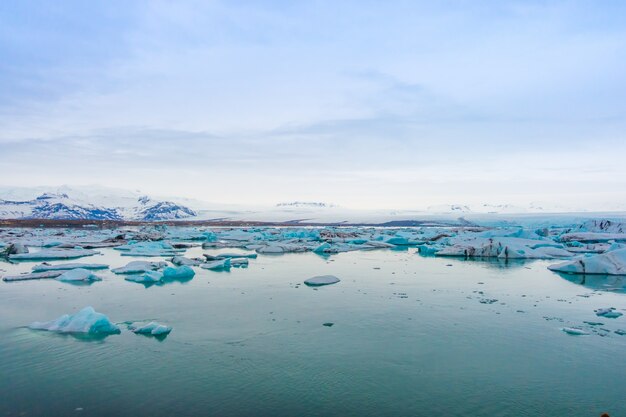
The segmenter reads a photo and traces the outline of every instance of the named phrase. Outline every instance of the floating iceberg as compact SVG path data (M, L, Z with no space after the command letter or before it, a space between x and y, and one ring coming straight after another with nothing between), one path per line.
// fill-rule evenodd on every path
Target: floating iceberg
M34 322L28 327L35 330L43 330L61 333L68 333L103 334L116 334L120 333L119 327L110 321L106 315L97 312L90 306L83 309L74 315L64 315L55 320L47 322Z
M187 280L193 278L195 274L195 272L191 267L183 265L178 267L168 267L164 269L162 273L163 275L163 279L170 280Z
M258 255L255 253L240 253L242 254L236 253L220 253L216 255L212 255L216 258L243 258L256 259Z
M174 256L171 260L171 261L174 265L181 266L185 265L188 266L198 266L203 263L203 260L196 258L192 259L181 256Z
M156 271L148 271L142 274L131 274L125 278L125 280L144 284L153 284L161 282L163 278L163 273Z
M553 271L566 273L579 274L596 274L619 275L626 275L626 248L608 251L602 254L588 256L576 259L571 261L549 266L548 268Z
M24 253L9 255L11 260L45 260L68 259L77 258L99 254L97 251L85 249L50 249L48 250L42 250L38 252L30 253Z
M334 284L340 282L340 279L335 276L331 275L325 275L321 276L316 276L308 279L304 281L305 284L309 286L320 286Z
M101 279L90 271L86 269L80 268L72 269L65 272L54 279L65 282L83 282L100 281Z
M112 269L111 271L116 274L132 274L141 273L145 272L158 270L167 267L167 263L165 262L135 261L131 261L126 266Z
M61 275L62 275L64 271L46 271L42 272L27 273L18 275L8 276L3 277L3 281L9 282L30 280L47 279L51 279L56 278Z
M64 264L52 265L45 263L41 263L43 264L33 266L32 270L35 272L54 271L61 271L75 269L79 268L84 269L94 270L107 269L109 266L105 264L98 264L76 263L68 263Z
M600 317L611 318L616 318L620 317L624 314L615 310L615 308L611 307L608 308L602 308L595 310L596 315Z
M576 335L574 336L585 335L589 335L589 333L582 329L578 328L565 327L565 328L560 329L564 332L570 335Z
M129 330L137 334L140 334L156 336L163 336L167 335L172 331L172 327L160 324L156 322L151 322L146 324L144 323L133 323L128 326Z
M231 264L231 262L230 258L226 258L224 259L211 262L210 262L200 265L200 267L204 269L215 270L221 270L230 268Z

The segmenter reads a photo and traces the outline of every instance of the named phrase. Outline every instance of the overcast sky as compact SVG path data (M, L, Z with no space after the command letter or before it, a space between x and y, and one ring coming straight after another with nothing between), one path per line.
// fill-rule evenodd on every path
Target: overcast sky
M295 200L326 201L353 208L413 208L445 203L507 203L524 205L534 201L597 209L626 204L626 2L616 1L246 1L211 2L55 1L2 0L0 8L0 185L24 186L74 184L97 184L218 202L265 204Z

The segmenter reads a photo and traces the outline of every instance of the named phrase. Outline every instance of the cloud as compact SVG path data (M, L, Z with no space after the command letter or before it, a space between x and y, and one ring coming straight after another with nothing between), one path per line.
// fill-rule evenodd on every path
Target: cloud
M157 190L157 194L184 194L189 197L238 202L302 199L331 200L346 205L412 206L423 201L533 199L533 195L558 199L612 192L625 173L616 156L624 151L626 96L626 30L621 23L626 11L622 4L586 2L390 2L133 2L108 2L86 7L80 2L64 1L51 4L9 2L0 8L0 68L0 161L20 185L78 182ZM624 197L615 191L615 201Z

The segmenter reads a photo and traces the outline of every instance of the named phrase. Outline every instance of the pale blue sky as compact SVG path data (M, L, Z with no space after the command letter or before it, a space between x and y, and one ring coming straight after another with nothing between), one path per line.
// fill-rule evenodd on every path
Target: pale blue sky
M527 203L537 201L598 209L626 202L626 1L387 1L241 1L219 2L45 1L7 0L0 2L0 164L3 168L2 185L98 184L221 202L265 204L293 200L319 200L357 208L412 208L445 203Z

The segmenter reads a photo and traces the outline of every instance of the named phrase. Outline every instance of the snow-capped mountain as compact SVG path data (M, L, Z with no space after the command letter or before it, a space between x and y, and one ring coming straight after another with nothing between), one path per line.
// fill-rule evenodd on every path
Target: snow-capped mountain
M60 192L47 191L31 199L18 200L6 199L5 194L13 197L16 193L0 193L0 218L7 219L52 219L75 220L135 220L152 221L182 219L196 216L196 212L185 206L169 201L154 200L146 196L132 198L128 195L118 196L114 198L87 196L79 191L74 191L66 187Z
M333 204L330 204L322 202L311 202L295 201L293 202L285 202L276 204L276 207L283 208L332 208L337 207Z

